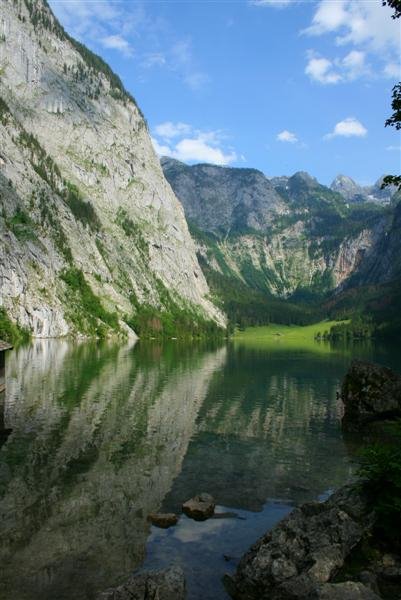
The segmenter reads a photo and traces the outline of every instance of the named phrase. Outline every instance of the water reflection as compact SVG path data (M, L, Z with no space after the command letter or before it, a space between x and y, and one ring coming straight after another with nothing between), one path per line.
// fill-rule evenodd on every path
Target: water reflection
M170 351L154 357L155 348L137 352L131 347L86 344L72 346L66 342L44 341L16 353L9 361L6 420L14 430L1 452L0 468L1 488L0 516L1 520L1 593L4 598L33 599L92 598L95 591L109 586L131 571L143 559L146 538L149 530L146 520L148 512L157 510L179 471L192 433L198 411L207 392L209 381L225 360L225 348L211 352L194 349L186 352Z
M123 345L40 341L9 355L5 427L13 429L0 451L0 598L23 600L91 600L98 591L121 581L146 558L147 567L180 562L186 571L190 598L225 598L219 579L228 567L222 554L237 556L294 504L314 498L346 480L352 470L339 425L339 403L335 393L355 351L348 348L313 352L308 348L227 345L222 347L168 344ZM178 510L182 502L201 490L213 494L219 504L244 518L195 524L183 517L176 529L165 531L151 529L146 520L147 513L161 509ZM380 349L379 362L394 365L396 355ZM359 356L375 359L375 349L362 347Z
M181 498L194 493L199 486L215 496L221 504L253 511L261 510L268 498L282 499L294 503L312 499L329 488L341 484L350 473L350 462L339 428L341 409L337 394L348 360L345 356L317 356L292 350L274 352L230 346L224 366L214 377L197 419L197 435L189 447L182 470L164 504L166 508L177 509Z

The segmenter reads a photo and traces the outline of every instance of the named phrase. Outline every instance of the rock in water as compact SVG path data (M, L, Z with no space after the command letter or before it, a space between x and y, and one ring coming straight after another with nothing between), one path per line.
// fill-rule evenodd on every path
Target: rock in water
M178 516L173 513L150 513L148 516L148 521L152 523L155 526L162 528L168 528L177 524L178 520Z
M385 367L367 362L354 360L344 379L341 392L341 396L345 409L343 420L344 427L349 430L357 430L367 423L401 416L401 376Z
M205 520L213 516L215 507L215 502L212 496L206 493L202 493L187 501L182 505L182 509L185 514L189 517L195 519L193 520L201 521Z
M380 596L379 596L366 586L361 583L359 583L348 581L348 582L333 584L324 584L315 597L318 600L380 600Z
M321 598L316 595L342 566L345 559L372 525L374 517L368 512L364 499L354 486L345 486L323 503L307 503L296 509L270 532L261 538L241 559L236 573L232 578L226 577L226 586L231 596L237 600L287 600Z
M123 584L118 587L110 589L98 595L97 600L162 600L182 600L186 597L185 586L185 579L182 569L178 567L172 567L165 570L144 572L134 575Z

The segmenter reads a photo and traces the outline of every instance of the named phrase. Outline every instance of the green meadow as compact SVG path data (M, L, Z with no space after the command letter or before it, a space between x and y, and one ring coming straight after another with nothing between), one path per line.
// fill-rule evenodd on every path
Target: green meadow
M266 326L254 327L250 327L243 330L236 330L232 338L238 344L256 347L273 347L304 348L319 352L329 352L331 347L329 341L315 339L319 332L322 336L325 332L329 332L331 327L340 323L345 323L348 321L330 321L326 320L310 325L305 326L272 324Z

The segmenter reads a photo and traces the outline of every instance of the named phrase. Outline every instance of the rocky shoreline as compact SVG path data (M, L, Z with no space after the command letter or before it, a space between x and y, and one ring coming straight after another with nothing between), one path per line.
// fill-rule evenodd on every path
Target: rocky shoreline
M339 489L324 502L308 502L298 507L256 542L241 559L234 575L225 577L224 583L227 591L234 600L401 600L401 559L387 543L377 535L377 516L361 479ZM343 431L358 431L363 435L372 423L386 423L401 416L401 377L387 368L360 361L353 361L342 385L341 396L344 406ZM172 567L164 571L140 572L133 576L123 585L98 595L98 600L143 600L153 598L160 600L180 600L186 598L184 574L180 568ZM197 497L189 502L210 501L214 499Z
M275 600L335 598L344 598L337 592L343 588L343 583L330 584L334 576L344 565L346 559L363 538L373 528L374 516L368 508L365 498L356 485L345 486L332 495L325 503L315 502L307 503L294 510L271 531L266 534L242 557L235 575L231 578L226 577L226 588L235 600L259 600L264 599ZM355 585L359 595L351 596L357 598L377 598L365 586L348 582L349 589L354 589Z
M401 560L375 532L377 517L361 480L338 489L326 502L306 503L295 510L272 530L259 539L242 558L233 577L226 577L226 588L234 600L373 600L383 598L397 600L401 598ZM363 437L372 425L383 424L401 417L401 377L389 369L378 365L356 360L351 365L342 383L341 398L344 405L343 430L357 432Z

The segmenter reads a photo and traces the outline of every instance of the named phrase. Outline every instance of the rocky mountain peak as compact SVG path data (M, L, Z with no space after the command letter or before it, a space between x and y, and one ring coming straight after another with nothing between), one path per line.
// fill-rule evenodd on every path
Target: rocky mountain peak
M330 187L336 191L340 191L342 189L359 189L360 187L351 177L344 175L340 174L335 177L335 178L331 184Z
M105 62L67 34L55 18L45 0L3 0L0 4L0 22L2 37L0 44L0 137L2 141L0 168L0 303L12 318L42 337L97 331L124 325L123 319L138 312L142 304L162 311L168 306L189 307L196 313L223 323L224 319L208 298L209 289L199 265L182 208L165 179L152 146L145 122L132 96L126 92L121 81ZM93 314L89 314L85 302L90 295Z
M330 189L341 194L347 201L362 201L364 197L365 193L364 189L348 176L342 175L341 174L336 176L336 177L331 184Z
M294 185L299 184L305 185L309 187L314 187L317 185L319 185L317 180L308 173L304 171L298 171L300 172L296 172L293 176L289 178L289 181L290 185Z
M229 233L242 232L250 229L260 231L266 230L274 217L285 210L285 202L275 190L269 179L261 172L255 169L234 168L204 164L189 166L176 160L163 158L161 162L165 175L183 206L188 220L203 230L213 233L218 236L225 236Z

